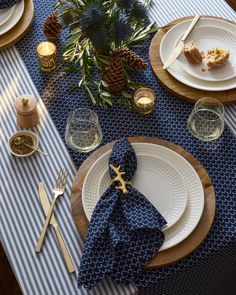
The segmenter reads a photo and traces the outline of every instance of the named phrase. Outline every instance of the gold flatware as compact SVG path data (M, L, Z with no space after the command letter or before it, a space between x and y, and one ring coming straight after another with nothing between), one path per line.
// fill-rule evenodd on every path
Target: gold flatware
M192 21L190 25L183 36L180 41L176 47L173 52L167 60L163 67L163 69L166 69L177 59L184 47L184 42L196 24L200 18L199 14L198 16L197 14Z
M46 235L47 228L49 224L53 210L55 204L59 196L63 195L66 186L67 174L67 173L66 169L62 168L60 172L56 182L55 186L53 190L54 194L54 198L49 209L48 214L47 212L47 217L44 224L40 237L37 243L35 251L38 252L42 251L41 250L45 235Z
M22 144L26 146L31 148L33 150L37 151L42 154L46 156L48 156L47 153L44 152L40 150L33 146L29 145L26 143L25 142L24 138L23 138L20 136L16 137L14 140L14 144L17 145L22 145Z
M52 225L57 237L63 255L69 272L71 273L75 272L75 268L72 260L69 253L62 235L54 215L53 212L50 221L50 225ZM39 194L40 200L45 214L47 217L47 214L50 208L50 203L47 196L44 185L41 181L39 184Z

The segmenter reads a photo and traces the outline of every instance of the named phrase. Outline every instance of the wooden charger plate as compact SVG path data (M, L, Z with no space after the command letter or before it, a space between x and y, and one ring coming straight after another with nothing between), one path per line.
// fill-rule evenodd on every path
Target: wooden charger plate
M25 3L24 11L22 16L18 23L9 31L4 34L0 36L0 50L4 49L13 45L17 42L22 38L23 38L29 29L33 21L34 15L34 7L33 0L23 0Z
M149 53L150 61L152 68L158 79L164 87L166 87L168 91L179 97L184 99L195 103L199 99L203 97L211 97L219 99L223 104L228 104L236 102L236 88L231 90L223 91L207 91L195 89L184 84L177 80L166 70L162 69L163 64L160 57L160 47L161 41L165 34L175 25L188 19L192 19L194 17L185 17L175 20L168 24L157 32L152 41L149 49ZM218 17L206 16L202 16L204 17L211 18L220 19L225 21L236 25L236 23L229 20Z
M213 222L215 214L215 195L213 186L211 180L206 171L199 161L188 152L181 147L168 141L150 137L129 137L129 142L133 143L137 142L159 144L158 145L164 146L176 152L185 158L194 168L200 177L204 191L205 201L203 213L198 225L192 233L181 243L169 249L157 253L147 265L146 268L156 268L179 261L188 255L202 243L209 231ZM82 237L85 239L88 231L89 223L84 212L82 202L82 188L85 177L90 168L97 159L109 150L111 150L115 142L114 141L103 146L94 152L86 159L77 172L74 179L71 191L71 201L72 215L76 226Z

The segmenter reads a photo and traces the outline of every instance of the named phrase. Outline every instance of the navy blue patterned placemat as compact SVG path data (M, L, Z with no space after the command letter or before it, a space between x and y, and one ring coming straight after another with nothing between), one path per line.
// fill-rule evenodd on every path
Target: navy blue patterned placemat
M211 256L226 250L233 245L236 236L235 231L236 227L235 216L236 183L235 179L236 171L236 141L231 132L227 127L219 140L209 143L202 142L192 137L187 128L186 121L194 105L181 100L167 92L157 81L149 65L147 70L134 76L135 80L146 84L155 91L160 101L154 113L149 116L142 117L128 110L122 106L116 106L110 110L99 108L95 109L102 127L104 136L102 144L124 137L133 136L152 136L161 138L180 145L194 155L206 169L213 182L216 193L217 203L216 217L212 228L203 244L192 254L177 264L146 272L140 283L144 287L169 278L174 275L186 271L185 277L189 275L187 269L194 268L198 269L202 263L209 268L207 261ZM42 33L42 25L45 18L51 11L50 7L53 2L52 0L34 1L35 7L35 18L32 28L25 38L18 43L17 47L42 98L63 140L65 132L66 122L69 112L79 107L88 107L94 109L81 89L73 94L68 94L68 90L79 80L78 74L64 74L61 58L58 59L58 67L53 73L47 74L39 72L36 54L36 47L39 42L44 40ZM68 149L77 167L85 160L88 154L80 154ZM148 61L149 40L142 43L136 51ZM167 292L159 294L172 294Z

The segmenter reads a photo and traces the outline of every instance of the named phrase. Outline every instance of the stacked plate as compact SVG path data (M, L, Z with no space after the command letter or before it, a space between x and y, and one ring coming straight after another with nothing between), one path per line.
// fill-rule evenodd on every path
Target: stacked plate
M184 43L194 40L201 51L202 51L206 54L207 50L215 48L221 48L230 52L229 60L226 64L218 68L208 70L206 63L206 58L198 65L194 65L188 62L188 61L183 53L181 53L177 60L167 69L172 76L184 84L197 89L209 91L222 91L236 88L236 25L219 19L209 18L202 17L199 21ZM160 45L160 56L163 63L165 63L173 51L190 24L191 23L191 19L179 23L169 30L163 38Z
M25 5L24 4L24 0L22 0L22 1L15 5L9 8L1 9L0 10L0 36L4 35L5 34L9 31L18 23L21 18L23 14Z
M132 145L136 153L138 162L138 167L135 176L132 181L132 185L145 195L149 200L161 213L168 222L164 230L165 234L165 241L160 251L168 249L177 245L190 235L197 225L201 217L204 206L204 193L201 181L194 168L180 155L172 150L160 145L148 143L133 143ZM111 181L108 169L108 163L111 152L110 150L97 159L88 171L84 180L82 191L82 202L86 217L90 220L93 211L101 195L110 185Z

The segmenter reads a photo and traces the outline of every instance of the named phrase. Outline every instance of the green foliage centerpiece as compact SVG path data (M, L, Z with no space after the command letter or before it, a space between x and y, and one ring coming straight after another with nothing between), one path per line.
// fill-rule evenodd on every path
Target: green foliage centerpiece
M71 72L80 68L81 74L81 79L73 89L74 90L82 86L94 105L101 105L104 107L109 107L113 105L115 98L120 103L130 106L132 97L129 93L131 88L133 91L141 86L131 81L128 76L128 72L134 70L142 70L146 68L146 62L128 47L135 45L136 43L149 37L150 33L158 30L155 24L148 24L147 8L150 4L150 0L145 1L129 0L109 0L105 1L99 0L58 0L54 7L59 11L59 15L62 19L65 27L69 28L68 43L64 48L63 55L64 60L69 63L67 71ZM116 93L121 94L115 96Z

